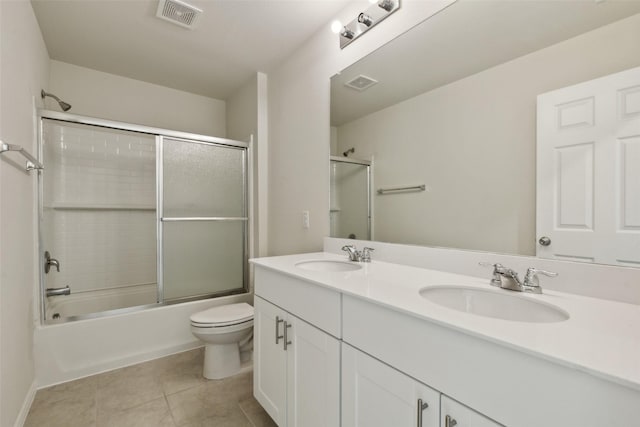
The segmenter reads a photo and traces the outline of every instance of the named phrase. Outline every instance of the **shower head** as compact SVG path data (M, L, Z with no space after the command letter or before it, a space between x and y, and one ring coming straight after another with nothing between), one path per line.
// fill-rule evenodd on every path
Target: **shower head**
M51 97L57 101L60 107L63 111L67 111L71 109L71 105L61 100L55 95L48 93L43 90L41 90L41 96L43 100L46 97Z
M353 153L355 152L355 148L353 147L349 149L344 152L343 151L343 156L346 157L348 157L349 153Z

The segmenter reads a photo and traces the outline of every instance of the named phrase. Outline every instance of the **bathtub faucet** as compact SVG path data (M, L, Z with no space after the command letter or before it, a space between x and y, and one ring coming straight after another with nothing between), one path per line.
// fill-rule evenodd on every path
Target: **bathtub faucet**
M63 296L70 295L71 293L70 287L68 285L62 288L47 288L46 291L46 295L47 297L56 296Z
M48 274L50 270L51 266L53 266L56 268L57 272L60 272L60 264L58 260L51 257L49 252L45 251L44 255L45 259L44 268L45 274Z

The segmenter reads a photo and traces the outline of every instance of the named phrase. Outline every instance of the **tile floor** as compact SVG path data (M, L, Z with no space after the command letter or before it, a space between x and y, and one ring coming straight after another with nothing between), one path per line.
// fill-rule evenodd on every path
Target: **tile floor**
M178 426L199 427L268 427L276 425L252 396L252 374L251 370L223 380L207 380L202 377L203 348L170 356L39 390L36 395L24 427L174 427Z

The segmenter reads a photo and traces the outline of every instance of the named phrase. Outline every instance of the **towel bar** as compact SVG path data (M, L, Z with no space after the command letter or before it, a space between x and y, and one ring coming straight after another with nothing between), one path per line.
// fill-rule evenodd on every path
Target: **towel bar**
M37 170L43 170L44 168L42 164L38 160L25 150L21 146L17 145L8 144L0 141L0 154L8 151L12 151L17 152L23 155L27 159L26 166L26 171Z

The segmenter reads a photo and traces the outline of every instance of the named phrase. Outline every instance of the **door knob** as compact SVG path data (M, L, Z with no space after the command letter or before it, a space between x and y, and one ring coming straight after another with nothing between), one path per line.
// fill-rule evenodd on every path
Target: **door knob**
M551 240L549 237L545 236L542 236L538 241L539 244L543 246L548 246L551 244Z

